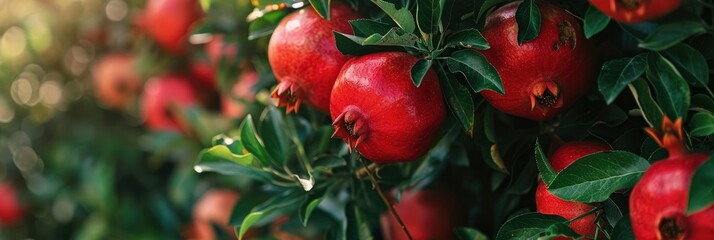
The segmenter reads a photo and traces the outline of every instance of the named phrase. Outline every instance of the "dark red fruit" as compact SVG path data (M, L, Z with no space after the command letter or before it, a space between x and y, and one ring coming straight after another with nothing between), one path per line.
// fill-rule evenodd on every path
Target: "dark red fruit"
M456 193L448 188L441 187L439 188L430 188L419 190L415 192L403 191L401 201L393 206L400 216L413 239L437 239L441 240L456 239L453 228L461 226L465 223L466 213ZM382 228L385 240L404 240L408 239L398 222L388 211L380 217L380 221Z
M174 53L179 54L185 52L185 47L192 25L201 18L203 13L199 5L197 0L148 0L146 4L145 8L141 16L137 19L137 24L142 28L161 46L168 51Z
M142 85L142 82L139 73L135 70L134 61L131 55L123 53L116 53L103 56L94 67L92 74L94 87L96 91L95 95L100 102L108 107L118 109L125 109L131 100L138 95Z
M706 153L689 153L685 145L681 126L682 120L678 119L673 123L665 116L661 132L654 129L647 129L648 134L655 139L659 145L668 150L669 158L654 163L646 172L633 189L629 200L631 222L636 239L714 239L714 204L695 213L687 214L688 198L692 176L696 169L710 157Z
M146 85L142 97L142 112L146 121L146 125L150 130L159 131L180 131L184 129L176 116L176 114L173 110L177 108L184 107L198 103L198 99L197 94L187 78L180 75L167 75L159 77L155 77L149 80Z
M681 4L683 0L588 0L591 4L602 12L619 22L634 23L651 20L667 14L678 8Z
M584 203L567 201L559 198L548 191L544 181L540 180L539 181L535 197L537 212L552 215L557 215L567 219L572 219L592 210L594 206ZM556 149L550 157L549 161L555 171L559 172L580 158L596 152L611 150L609 146L597 142L579 141L567 143ZM592 238L596 235L596 214L591 214L570 223L569 226L578 234ZM569 239L561 237L555 239Z
M197 80L198 84L209 89L216 89L217 87L215 75L215 68L211 65L205 60L198 60L190 63L190 69L193 79Z
M192 239L216 239L216 235L214 231L214 224L224 229L226 234L234 235L234 232L229 222L233 208L239 198L239 194L232 190L223 189L221 190L213 190L206 192L194 207L193 212L193 234Z
M493 12L486 20L483 34L490 45L490 49L481 51L498 72L502 80L505 91L505 96L490 90L481 92L491 105L503 112L518 116L535 120L544 120L554 116L592 88L597 74L598 66L596 62L597 56L591 43L584 37L581 25L571 14L547 1L536 1L541 13L541 28L538 37L519 46L517 41L518 27L515 18L515 13L521 1L517 1L506 5Z
M384 52L357 57L347 62L339 75L332 91L330 102L330 112L335 130L334 136L344 139L351 148L356 148L365 158L378 162L395 162L412 161L425 154L433 143L435 137L445 118L444 104L436 73L430 68L419 88L415 87L410 76L410 70L419 59L406 53L392 52Z
M234 61L238 50L235 44L224 43L222 35L214 35L208 43L204 47L206 55L202 58L195 59L190 65L191 72L195 79L198 80L200 85L213 89L217 88L216 77L216 72L223 58L230 63Z
M22 208L15 189L13 186L1 183L0 184L0 226L9 226L17 223L21 221L23 217Z
M269 62L279 83L277 88L272 92L272 97L278 99L278 106L285 106L288 113L298 111L301 103L305 102L318 109L325 112L329 111L330 92L337 76L344 64L350 57L344 55L337 49L333 31L352 34L352 29L347 21L360 18L353 9L339 2L333 2L331 5L329 22L321 17L310 7L291 14L283 19L272 35L268 48Z
M245 69L240 75L238 80L232 88L231 92L232 96L222 96L222 112L224 116L234 119L241 118L246 115L246 102L253 102L255 99L255 92L253 88L257 83L259 79L259 75L255 70L249 69Z

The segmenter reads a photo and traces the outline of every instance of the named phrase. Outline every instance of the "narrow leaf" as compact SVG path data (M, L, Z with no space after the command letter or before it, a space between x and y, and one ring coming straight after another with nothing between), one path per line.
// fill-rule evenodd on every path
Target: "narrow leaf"
M449 108L456 118L461 124L462 127L465 132L469 132L473 128L474 122L475 105L469 90L455 79L452 78L451 75L446 73L444 69L440 69L439 74L440 84L446 99Z
M662 110L654 100L650 91L649 87L644 79L640 78L628 86L634 97L639 107L643 114L644 119L648 123L650 127L660 127L663 114Z
M309 0L309 3L320 16L325 19L328 20L330 19L329 11L330 7L330 0Z
M672 119L683 118L686 120L686 114L689 108L691 96L689 86L676 69L673 64L657 53L650 53L648 60L649 67L647 71L647 75L655 90L656 95L656 99L663 111Z
M526 0L521 2L516 12L516 20L518 24L518 44L520 45L524 42L529 41L535 39L539 35L541 22L541 14L534 0Z
M391 25L377 21L369 19L359 19L355 20L350 20L349 22L352 28L355 35L361 37L367 37L373 34L378 33L384 35L393 28Z
M252 212L242 221L242 225L241 223L237 236L238 234L238 239L242 239L245 234L251 227L253 225L263 218L265 214L265 212Z
M419 59L421 60L417 61L410 71L410 75L413 82L416 87L419 87L424 77L427 73L429 69L430 69L433 62L432 60L424 59Z
M547 231L552 225L562 223L568 220L556 215L546 215L538 213L525 213L510 219L503 224L497 233L496 240L525 239L538 239L541 237L548 236Z
M472 90L476 93L488 89L503 94L505 93L500 76L496 70L486 59L484 55L476 51L468 49L464 49L452 53L447 59L447 66L452 73L459 73L463 74Z
M484 50L490 48L489 44L480 32L476 29L466 29L455 33L450 35L447 39L447 46L451 47L462 46L460 47L479 49Z
M661 51L678 44L689 37L706 32L706 29L703 23L694 21L680 21L661 26L656 31L645 38L638 46L642 48L654 51Z
M464 227L459 227L461 228L456 228L455 227L454 232L460 240L487 240L489 239L487 235L476 229Z
M413 33L416 27L415 25L414 18L410 11L406 8L396 9L395 5L386 1L382 0L370 0L375 4L381 9L402 29L408 33Z
M271 164L268 154L262 142L258 137L256 131L253 121L252 116L248 115L244 120L240 128L241 141L246 149L251 153L259 160L260 160L265 167Z
M364 39L361 45L393 46L410 47L414 47L417 41L417 37L410 33L398 28L393 28L384 35L376 33Z
M644 73L647 68L647 59L645 54L641 54L631 58L625 58L608 61L603 65L598 78L598 90L604 97L608 105L611 104L628 84L636 80Z
M556 177L558 173L553 169L548 160L539 143L539 139L536 139L535 148L535 157L538 169L544 182L548 186L550 186Z
M714 202L714 162L710 153L710 158L700 166L696 170L692 178L689 195L689 199L687 213L690 214L697 212L711 206Z
M698 51L686 44L679 44L660 53L670 61L689 84L698 87L704 87L708 85L709 81L709 67L706 60L702 54Z
M590 38L605 29L609 23L611 19L595 7L591 5L587 10L584 19L584 31L586 38Z
M417 24L420 30L424 34L432 34L438 32L438 25L441 20L441 16L444 6L445 0L417 0Z

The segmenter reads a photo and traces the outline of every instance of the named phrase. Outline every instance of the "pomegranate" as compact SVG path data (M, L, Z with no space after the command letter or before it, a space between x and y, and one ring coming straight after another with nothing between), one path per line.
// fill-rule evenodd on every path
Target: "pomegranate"
M619 22L630 23L636 23L651 20L667 14L678 8L682 4L683 0L588 0L592 5L610 17Z
M18 198L15 188L11 185L0 183L0 226L7 226L15 224L21 221L23 217L20 201Z
M189 67L190 67L191 74L196 81L197 79L197 83L209 89L215 89L217 88L215 72L215 68L206 60L198 59L191 63Z
M241 74L238 80L232 88L231 92L232 96L222 96L222 112L224 116L235 119L243 117L246 113L246 107L244 102L235 101L238 99L248 102L253 102L255 99L255 94L253 88L257 83L259 79L258 73L254 70L250 69L246 69Z
M499 73L505 90L505 95L489 90L481 92L491 105L502 112L534 120L545 120L558 114L561 110L575 102L577 98L586 93L594 85L598 70L597 59L592 43L584 37L580 23L566 11L547 1L538 1L537 4L542 14L541 27L538 37L519 46L517 41L518 27L514 16L521 0L506 5L493 12L486 20L482 34L489 41L490 49L481 51Z
M202 58L196 58L190 65L190 69L193 75L200 85L209 87L210 89L214 89L218 87L216 81L216 73L221 60L224 56L229 62L234 60L238 50L237 45L225 43L222 35L214 35L210 41L205 46L205 53L209 56Z
M291 14L284 18L276 28L270 40L268 48L269 62L279 83L277 87L272 93L272 97L278 99L278 106L285 106L288 113L298 111L300 106L303 101L316 108L325 112L329 111L330 92L337 76L343 65L350 57L344 55L337 49L333 31L352 34L352 29L347 21L360 18L355 11L346 5L338 2L332 2L330 9L330 21L325 20L316 13L313 8L306 8Z
M95 94L99 101L108 107L118 109L125 109L133 98L138 95L142 85L141 77L134 67L134 60L132 56L126 53L113 53L102 57L95 65L92 73L93 83L96 91Z
M344 139L351 148L357 149L365 158L378 162L396 162L413 161L427 152L434 141L435 137L445 118L445 109L436 73L430 69L425 76L420 87L415 87L410 76L410 70L419 59L406 53L394 52L382 52L354 58L345 64L336 81L330 99L330 112L335 130L334 136Z
M456 239L453 229L460 226L465 223L466 218L466 214L456 193L446 187L432 187L413 192L407 190L402 193L402 197L400 202L394 205L395 209L400 216L413 239L437 239L441 240ZM388 211L380 217L380 220L385 240L404 240L408 239L398 222Z
M705 153L689 153L683 141L685 141L681 126L683 120L677 119L674 123L665 116L661 131L649 128L647 132L659 145L667 150L669 154L668 158L654 163L646 172L633 189L629 201L631 222L636 239L714 239L714 205L694 213L686 214L687 209L689 189L693 173L704 162L709 159L709 155Z
M223 189L218 190L211 190L207 192L203 196L194 207L193 212L194 223L193 224L192 235L196 235L192 239L216 239L214 231L213 224L220 226L225 230L227 234L234 235L234 232L229 224L230 219L234 205L236 204L239 198L239 194L233 190Z
M159 131L179 131L184 129L172 111L173 106L184 107L189 105L198 104L198 99L197 94L187 78L180 75L164 75L166 76L155 77L149 80L146 85L142 98L142 112L146 121L146 125L150 130Z
M137 25L142 28L162 47L169 52L176 54L180 54L185 52L185 47L192 25L200 19L203 13L199 5L197 0L148 0L142 14L137 20Z
M556 215L560 216L566 219L572 219L581 215L593 209L592 205L584 203L567 201L559 198L548 191L545 183L540 179L535 195L536 207L537 212L545 214ZM580 158L596 152L610 150L609 146L597 142L581 141L567 143L556 149L550 157L549 161L555 171L559 172ZM595 237L596 229L596 214L591 214L570 223L569 226L578 234L591 238ZM558 239L569 239L560 236Z

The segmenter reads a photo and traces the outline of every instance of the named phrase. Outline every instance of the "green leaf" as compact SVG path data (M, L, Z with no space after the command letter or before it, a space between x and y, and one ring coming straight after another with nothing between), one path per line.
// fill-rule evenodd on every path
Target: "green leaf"
M642 42L638 44L638 47L654 51L661 51L678 44L684 40L694 35L705 33L706 29L703 23L694 21L680 21L661 26L656 31L645 38Z
M271 159L276 161L278 166L284 166L288 158L289 150L289 140L284 127L286 124L283 118L283 112L274 107L267 107L261 117L261 131L266 149L271 149L267 152Z
M487 235L476 229L464 227L454 228L454 232L460 240L487 240L489 239Z
M337 32L333 32L336 42L337 49L343 54L348 55L356 56L360 56L375 52L384 51L384 50L378 47L374 46L363 46L362 43L366 38Z
M251 192L251 194L246 194L241 196L238 201L233 208L229 223L229 225L241 225L242 221L250 214L252 209L258 205L269 199L269 195L261 192Z
M562 217L555 215L546 215L538 213L525 213L510 219L503 224L497 233L496 240L525 239L532 240L539 239L546 236L553 236L548 234L548 230L552 225L564 223L562 222L568 221Z
M361 45L366 46L366 45L389 46L414 47L417 41L417 37L410 33L403 30L399 28L393 28L384 35L377 33L373 34L366 38L362 41Z
M515 17L518 24L518 44L520 45L524 42L529 41L535 39L539 35L541 22L541 13L534 0L525 0L519 4Z
M705 94L697 94L692 97L691 102L691 107L690 109L695 111L702 112L707 112L714 113L714 99L713 99L709 96Z
M622 212L619 207L612 199L608 199L602 203L604 214L605 212L605 217L610 225L614 227L624 216L623 216Z
M714 161L711 156L711 152L709 159L697 168L692 178L692 181L690 186L688 207L687 210L687 214L693 214L710 206L714 201Z
M210 8L212 1L213 0L200 0L199 3L203 12L208 12L208 11Z
M391 25L377 21L369 19L358 19L356 20L350 20L349 22L352 28L355 35L361 37L366 37L376 33L382 34L383 35L390 31L393 27Z
M204 150L199 153L199 159L208 158L219 158L223 159L245 166L260 166L260 162L255 162L252 154L248 153L240 155L232 153L228 146L224 145L218 145Z
M644 119L648 123L650 127L660 127L663 116L662 110L652 97L649 87L644 79L640 78L629 85L628 86L632 93L639 107L643 114Z
M646 54L640 54L632 58L625 58L612 60L604 63L598 77L598 90L604 97L608 105L612 103L627 85L636 80L644 73L647 68Z
M649 67L647 71L647 75L655 90L657 101L664 112L670 119L685 118L690 104L690 90L688 85L676 69L674 65L659 54L655 53L651 53L648 58L648 63Z
M439 72L441 87L448 106L456 118L461 124L462 127L465 132L469 132L473 128L474 122L475 105L469 90L455 79L451 77L451 75L446 73L442 68Z
M622 217L617 223L613 229L611 235L611 239L616 240L635 240L635 238L630 221L628 217Z
M249 177L266 182L271 182L271 175L261 170L262 164L263 163L254 161L254 157L250 153L243 155L238 155L231 153L227 146L219 145L206 150L200 151L197 162L194 166L194 170L199 173L204 172L215 172L227 175L237 175Z
M611 19L595 7L591 5L587 10L584 17L584 31L586 38L590 38L605 29L609 23Z
M259 212L252 212L246 216L247 217L243 220L238 232L238 239L243 239L244 234L250 229L252 225L261 220L266 213L261 211Z
M408 8L396 9L395 5L386 1L382 0L370 0L375 4L381 9L402 29L408 33L413 33L416 28L413 15L411 13Z
M714 115L709 112L699 112L692 116L689 122L690 130L690 134L693 136L702 137L706 137L714 134Z
M478 13L476 17L476 20L482 19L480 18L483 17L485 13L493 7L502 3L510 1L508 0L485 0L478 9Z
M261 37L270 35L274 30L282 19L287 15L287 11L272 11L267 13L261 17L256 19L250 23L249 27L249 31L248 40L254 40Z
M417 0L417 8L416 12L417 16L417 24L419 28L423 35L429 35L438 32L438 27L441 20L441 17L445 2L445 0ZM425 38L426 42L427 41L431 40Z
M417 61L410 71L410 76L413 82L416 87L419 87L425 75L426 75L428 71L431 67L433 62L432 60L424 59L419 59L421 60Z
M325 197L316 197L314 196L318 196L316 193L313 197L307 196L306 195L305 200L299 209L298 213L298 217L299 217L303 225L303 227L307 226L307 224L312 213L322 201Z
M583 157L573 163L560 172L553 181L548 190L555 195L564 200L583 202L588 203L605 201L614 191L633 187L644 173L649 167L649 162L645 159L635 154L624 151L606 151L592 154Z
M370 240L373 239L370 229L370 225L366 218L361 211L357 205L350 203L345 208L345 214L347 221L347 233L348 239Z
M329 16L330 10L329 12L330 6L330 0L309 0L310 5L311 5L318 14L323 18L327 20L330 20L330 14Z
M424 159L414 172L408 181L404 181L397 187L404 188L420 184L431 182L434 178L438 177L437 171L439 170L441 165L445 162L449 154L452 145L459 135L460 132L456 126L450 126L445 133L425 155Z
M706 60L702 54L698 51L686 44L679 44L660 53L670 61L689 84L699 87L704 87L708 85L709 81L709 68Z
M553 169L548 160L539 143L539 139L536 139L535 148L535 157L538 169L545 184L548 186L551 184L556 177L558 173Z
M470 28L472 29L465 29L450 35L449 36L446 41L447 46L452 47L460 46L462 47L478 49L484 50L490 48L490 47L487 41L480 32L476 29Z
M241 125L240 130L241 141L246 149L251 153L259 160L261 161L264 166L269 166L271 163L267 152L262 142L258 137L256 131L253 121L252 116L248 115L244 120Z
M486 59L484 55L476 51L468 49L456 51L447 58L446 62L449 69L452 73L459 73L463 74L472 90L476 93L488 89L503 94L505 93L500 76L496 70Z

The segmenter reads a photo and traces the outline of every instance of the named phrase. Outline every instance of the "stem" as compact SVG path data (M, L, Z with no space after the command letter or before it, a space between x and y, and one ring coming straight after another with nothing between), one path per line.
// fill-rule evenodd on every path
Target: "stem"
M380 197L388 208L391 213L395 218L400 225L401 228L406 235L409 240L413 239L407 228L404 224L401 218L394 207L394 206L384 194L377 180L365 161L360 155L358 158L366 170L366 172L370 178L371 181L374 187L377 191Z
M377 171L383 168L384 166L385 165L374 163L372 163L367 166L368 167L363 167L359 169L355 172L355 177L359 179L363 177L366 173L367 175L367 171Z
M579 219L591 214L603 208L603 206L600 206L596 207L587 212L584 213L572 219L565 222L567 224L568 224Z
M703 87L705 88L709 95L713 98L714 98L714 94L711 89L707 86Z

